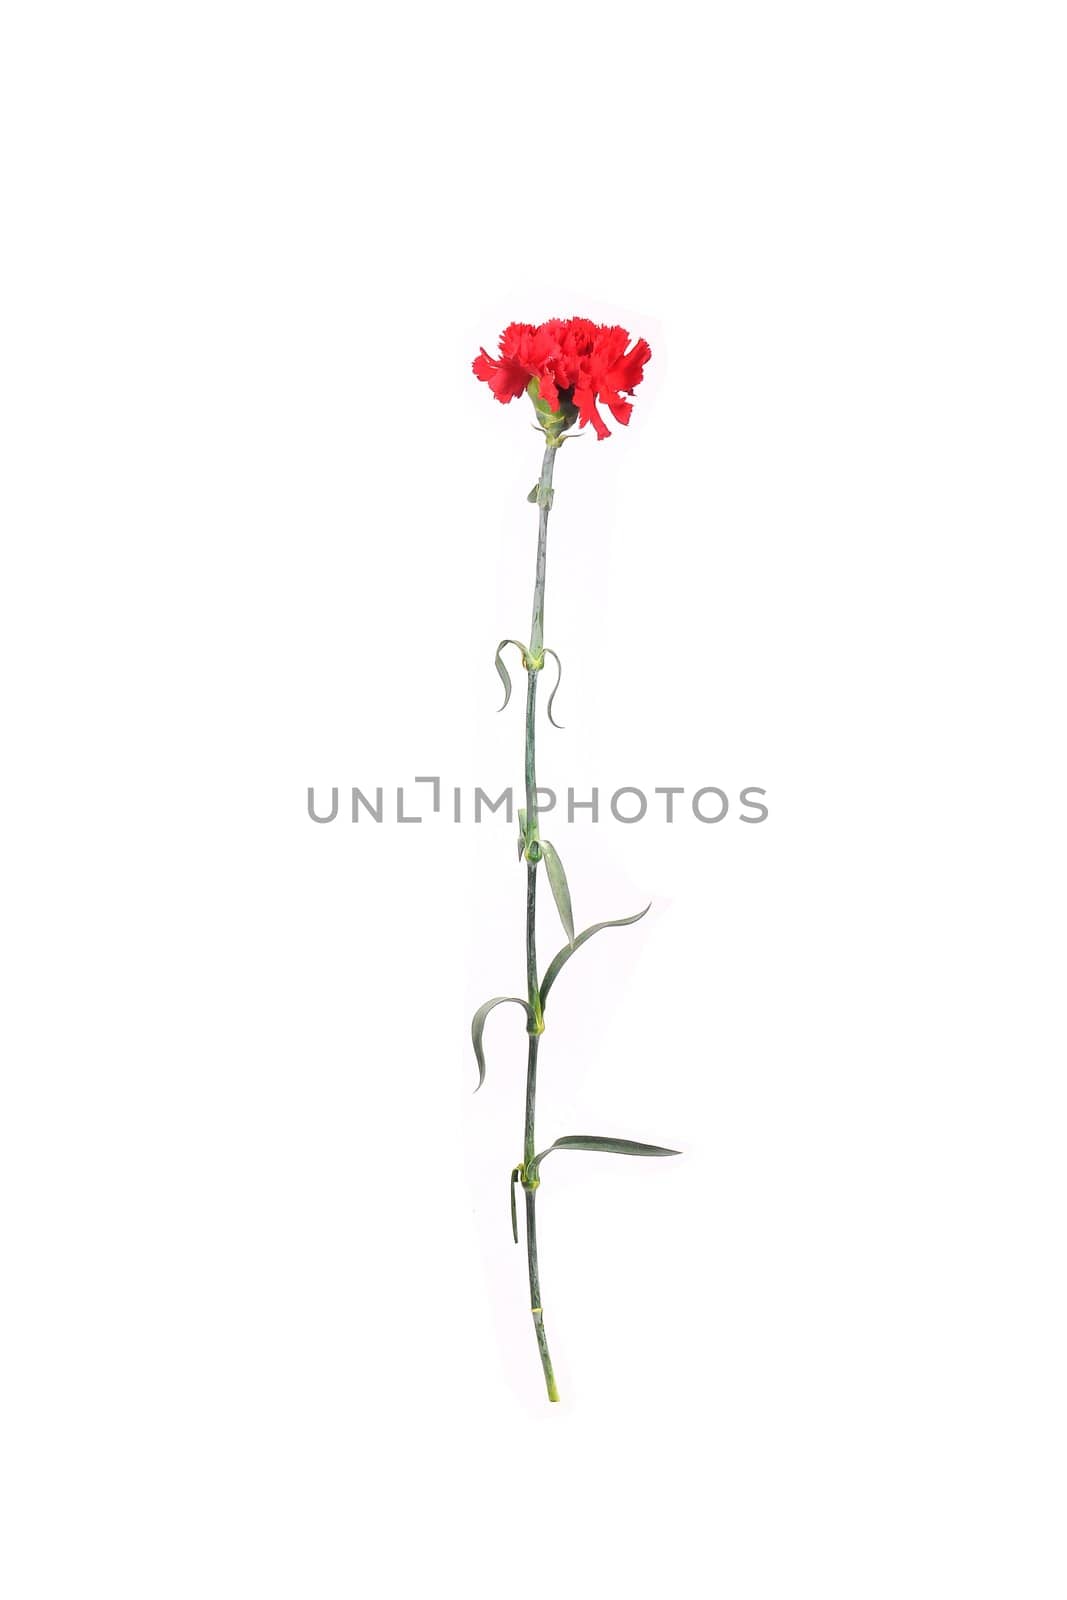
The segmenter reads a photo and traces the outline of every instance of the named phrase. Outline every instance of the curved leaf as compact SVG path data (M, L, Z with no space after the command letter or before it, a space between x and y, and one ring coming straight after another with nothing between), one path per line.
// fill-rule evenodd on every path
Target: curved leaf
M571 955L598 932L608 928L631 925L642 919L651 907L651 903L640 912L628 917L603 921L585 930L574 939L572 944L558 952L549 965L541 985L540 994L542 1007L555 980Z
M545 840L541 840L542 857L544 862L555 902L572 951L575 946L573 914L569 889L563 865L553 845Z
M561 681L562 669L560 658L553 650L546 648L543 654L547 656L552 656L557 666L557 679L547 702L547 716L552 725L562 731L562 725L556 722L552 714L552 706Z
M502 706L498 709L501 711L506 708L510 700L512 689L510 676L502 659L502 651L509 643L517 647L525 660L526 649L519 641L512 639L503 639L496 649L495 665L504 687L505 697Z
M472 1022L472 1040L479 1073L479 1080L475 1093L482 1085L485 1078L485 1059L482 1039L486 1020L490 1012L498 1005L504 1003L514 1003L521 1006L527 1015L528 1023L533 1021L530 1005L519 997L509 996L494 997L485 1003L475 1012Z
M561 1137L545 1150L536 1156L531 1164L536 1174L542 1160L554 1150L566 1149L647 1157L661 1157L681 1154L678 1150L623 1139L601 1136L576 1135Z

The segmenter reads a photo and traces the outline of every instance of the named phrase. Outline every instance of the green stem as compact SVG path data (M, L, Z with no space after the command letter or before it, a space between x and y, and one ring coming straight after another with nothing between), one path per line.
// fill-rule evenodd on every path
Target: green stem
M535 659L541 656L543 647L544 598L548 515L552 497L552 481L555 455L558 445L550 441L547 443L538 486L539 528L533 609L531 627L530 650Z
M559 1400L559 1396L544 1328L542 1311L540 1305L540 1292L537 1253L535 1201L536 1189L525 1189L528 1256L530 1289L535 1332L549 1400L555 1402Z
M543 1324L536 1233L536 1185L527 1188L525 1174L536 1155L535 1128L537 1068L540 1031L531 1033L529 1041L524 1132L524 1182L530 1298L536 1336L549 1399L554 1402L559 1399ZM530 645L531 659L542 662L547 530L554 462L557 446L550 438L546 446L538 488L539 528ZM537 668L528 672L525 736L525 777L528 838L537 839L537 797L535 751ZM536 860L527 860L526 925L526 960L529 1004L539 1030L543 1026L538 977L536 943Z

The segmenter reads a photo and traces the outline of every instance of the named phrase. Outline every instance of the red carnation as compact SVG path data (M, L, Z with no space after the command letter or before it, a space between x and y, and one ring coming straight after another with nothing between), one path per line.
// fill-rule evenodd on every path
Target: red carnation
M629 351L630 334L621 327L599 325L581 317L565 320L553 319L537 326L515 322L505 329L499 340L500 359L491 358L483 349L471 366L476 376L489 385L499 401L507 403L526 390L535 378L540 397L556 414L562 409L575 412L581 426L591 422L599 440L608 437L610 432L597 409L598 401L607 407L618 424L627 424L633 405L623 396L632 392L641 381L651 350L645 339L638 339Z

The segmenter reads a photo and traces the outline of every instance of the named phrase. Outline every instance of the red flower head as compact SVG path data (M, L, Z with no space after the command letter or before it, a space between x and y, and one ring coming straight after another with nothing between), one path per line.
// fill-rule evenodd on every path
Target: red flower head
M630 334L623 328L598 325L579 317L566 320L552 319L538 326L514 322L505 329L499 340L500 359L491 358L483 349L471 366L477 378L488 383L498 400L505 404L527 390L538 409L566 415L565 427L577 420L582 427L591 422L599 440L608 437L610 432L597 409L597 401L606 406L619 424L627 424L633 407L627 398L641 381L651 350L645 339L638 339L629 351Z

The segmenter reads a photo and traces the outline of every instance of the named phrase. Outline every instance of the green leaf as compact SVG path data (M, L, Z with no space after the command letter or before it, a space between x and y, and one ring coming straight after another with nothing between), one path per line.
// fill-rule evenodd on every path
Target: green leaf
M572 949L575 943L573 915L568 884L562 863L553 845L547 841L541 840L542 854L556 906Z
M600 1136L577 1135L560 1137L550 1147L536 1156L531 1165L536 1175L542 1160L552 1151L565 1149L648 1157L662 1157L680 1154L678 1150L622 1139Z
M555 721L552 714L552 706L561 681L562 671L561 661L555 651L546 648L543 653L547 656L551 654L557 666L557 679L547 703L547 716L553 726L562 731L562 726Z
M485 1059L482 1039L486 1020L490 1012L501 1003L514 1003L522 1007L526 1013L529 1024L533 1022L533 1016L529 1004L519 997L509 996L494 997L485 1003L475 1012L472 1022L472 1040L479 1073L479 1080L476 1091L480 1089L485 1079Z
M630 925L642 919L651 907L651 903L640 912L628 917L600 922L585 930L574 939L572 944L558 952L547 968L540 990L541 1004L544 1006L548 993L563 967L574 952L597 933L603 929Z
M505 709L510 700L512 689L511 679L502 659L502 650L511 643L517 647L525 660L526 652L521 642L511 639L503 639L497 647L495 661L496 669L504 686L505 698L499 710Z
M516 1185L519 1181L523 1170L521 1166L516 1166L511 1173L510 1200L512 1229L514 1242L518 1244L518 1230L516 1204Z
M540 485L538 481L533 487L526 498L529 503L538 504L538 498Z

